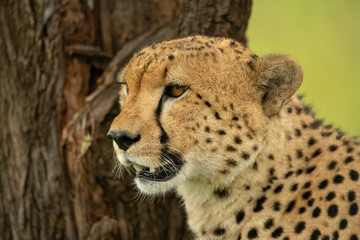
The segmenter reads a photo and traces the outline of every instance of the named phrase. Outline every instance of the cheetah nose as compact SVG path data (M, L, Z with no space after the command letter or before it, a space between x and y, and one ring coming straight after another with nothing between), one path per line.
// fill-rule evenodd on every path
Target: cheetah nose
M131 145L132 145L140 140L141 136L139 135L135 136L137 137L132 137L130 133L126 131L110 131L107 135L108 137L113 139L119 147L121 149L125 151L131 147Z

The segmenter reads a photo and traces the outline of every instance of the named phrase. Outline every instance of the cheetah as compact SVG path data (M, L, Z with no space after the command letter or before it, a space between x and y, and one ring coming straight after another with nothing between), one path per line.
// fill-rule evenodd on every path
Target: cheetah
M196 239L309 239L313 240L340 239L354 240L360 238L360 215L359 211L360 197L360 143L355 137L351 137L315 118L310 109L294 94L301 84L303 75L300 65L289 56L278 54L260 57L238 42L231 39L200 36L193 36L155 44L137 52L129 62L116 77L121 86L120 93L121 112L113 121L108 135L112 140L115 153L122 166L135 168L135 183L141 193L154 196L170 191L175 191L184 203L188 224Z

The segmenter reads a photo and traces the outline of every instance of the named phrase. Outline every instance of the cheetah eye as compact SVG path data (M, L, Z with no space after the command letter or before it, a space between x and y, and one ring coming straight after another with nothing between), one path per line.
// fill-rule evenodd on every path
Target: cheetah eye
M171 86L167 86L165 90L165 95L169 96L167 97L171 97L175 98L180 97L183 93L187 91L189 87L187 86L169 85Z

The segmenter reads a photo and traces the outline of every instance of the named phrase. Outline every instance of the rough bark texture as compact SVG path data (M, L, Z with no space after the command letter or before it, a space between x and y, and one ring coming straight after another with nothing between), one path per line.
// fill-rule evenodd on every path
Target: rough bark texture
M138 49L151 43L192 34L200 34L232 37L245 43L245 32L251 9L251 0L198 0L121 0L51 0L46 3L40 0L17 1L5 0L0 2L0 147L0 239L192 239L191 234L186 227L184 215L179 199L170 194L164 199L141 199L132 185L133 176L125 172L121 180L113 170L116 162L113 158L111 143L105 136L113 117L119 112L117 104L117 89L113 82L113 75L131 56Z
M199 34L211 36L221 36L230 37L246 44L246 38L245 34L251 10L252 0L203 0L197 1L193 0L194 1L184 1L183 6L182 13L177 33L178 36L187 36L193 34Z

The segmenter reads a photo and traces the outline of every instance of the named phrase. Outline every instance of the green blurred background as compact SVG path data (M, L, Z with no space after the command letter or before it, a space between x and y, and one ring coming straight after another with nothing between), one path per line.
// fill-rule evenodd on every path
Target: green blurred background
M325 123L330 123L351 135L360 136L360 0L296 0L253 0L252 14L247 32L248 40L248 47L259 56L275 53L282 53L287 54L296 59L302 65L304 73L304 81L297 93L304 94L304 102L311 105L318 118L325 119Z

